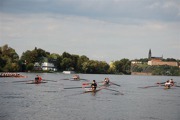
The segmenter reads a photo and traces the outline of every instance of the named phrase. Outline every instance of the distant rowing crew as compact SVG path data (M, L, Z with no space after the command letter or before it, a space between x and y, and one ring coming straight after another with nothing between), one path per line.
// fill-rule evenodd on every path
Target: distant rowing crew
M170 89L172 87L180 87L180 86L179 86L176 84L174 83L177 83L172 80L174 79L169 79L171 80L167 80L166 82L161 82L155 83L157 84L152 86L138 87L139 88L146 88L155 87L164 86L164 89Z
M4 72L5 73L1 73L0 76L1 77L26 77L28 76L24 76L18 73L16 73Z
M169 89L176 84L175 83L173 80L174 79L169 79L171 80L166 80L168 81L162 83L158 83L156 84L163 85L164 83L165 88Z
M99 90L104 88L108 86L109 84L110 86L110 82L109 78L105 78L103 82L102 81L103 84L97 91L96 87L97 89L97 84L95 80L94 79L92 83L86 83L82 84L82 88L84 88L86 92L94 92L99 91ZM36 84L43 83L42 81L42 77L38 75L36 75L34 82L30 83L32 84ZM90 89L89 87L90 84Z
M31 83L34 84L45 83L42 81L42 77L38 75L37 74L34 80L35 81ZM74 75L73 78L75 80L79 80L80 79L79 75Z
M97 91L97 86L98 86L96 81L94 80L93 79L92 83L84 83L82 84L82 88L86 89L85 90L85 91L90 92L95 92L100 90L101 89L105 89L103 88L107 89L106 87L110 85L115 85L120 87L121 86L115 83L110 82L109 78L105 78L103 82L100 82L103 84L99 86ZM165 82L157 83L155 83L159 85L160 86L165 86L165 89L169 89L173 86L178 87L180 86L175 85L175 81L174 83L173 79L168 80ZM41 76L37 75L36 76L33 82L27 84L32 84L47 83L41 80L44 80ZM0 76L18 77L25 77L23 76L18 73L1 73ZM80 80L80 79L79 75L74 75L73 78L75 80ZM138 88L146 88L153 87L157 87L157 85L156 86L152 86L140 87ZM48 81L54 81L52 80L45 80ZM68 88L67 88L65 89L70 89Z
M172 88L170 87L174 86L174 82L173 79L169 79L171 80L167 80L165 84L166 89L167 88Z
M79 75L74 75L73 78L75 80L80 80L80 79Z

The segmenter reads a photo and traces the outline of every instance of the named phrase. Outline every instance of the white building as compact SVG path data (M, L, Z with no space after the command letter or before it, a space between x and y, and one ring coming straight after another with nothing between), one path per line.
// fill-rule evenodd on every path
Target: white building
M143 62L134 60L130 62L132 63L130 64L143 64L141 63Z
M57 71L57 70L54 65L53 63L44 62L44 64L43 62L41 66L43 71Z
M39 63L37 61L34 65L34 70L42 70L42 69Z

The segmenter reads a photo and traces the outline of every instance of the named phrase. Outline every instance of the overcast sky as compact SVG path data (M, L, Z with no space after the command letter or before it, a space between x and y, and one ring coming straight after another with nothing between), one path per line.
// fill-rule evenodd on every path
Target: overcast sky
M118 60L125 58L131 59L147 58L149 49L152 49L152 56L171 58L180 59L180 0L0 0L0 46L6 44L15 49L20 56L27 50L32 50L36 47L41 48L51 53L57 53L61 55L65 51L71 54L84 55L94 60L100 60L108 62Z

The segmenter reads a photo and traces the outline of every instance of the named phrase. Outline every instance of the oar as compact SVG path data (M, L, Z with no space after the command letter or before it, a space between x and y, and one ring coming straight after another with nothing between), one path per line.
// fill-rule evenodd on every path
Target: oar
M91 85L91 83L82 83L82 85Z
M121 95L125 95L121 92L113 89L105 88L107 90L114 91L120 93Z
M69 95L63 96L65 97L74 96L84 94L88 92L83 92L81 93L77 93ZM100 87L100 89L98 91L105 88L104 86L102 87ZM73 87L72 86L72 88L73 88ZM82 88L82 87L81 86L81 88ZM87 88L87 87L86 86L86 88ZM90 88L91 88L91 87L90 86ZM65 88L64 87L64 89L65 89ZM69 88L68 87L68 89L69 89Z
M66 88L63 89L72 89L83 88L81 87L68 87Z
M43 79L41 80L46 81L56 82L58 81L52 80Z
M86 82L81 85L91 85L93 83L91 82ZM98 83L103 83L103 81L99 82L95 82Z
M112 84L120 87L121 85L111 82L110 83Z
M180 87L180 86L176 85L174 86L176 87Z
M104 89L112 91L119 92L119 91L113 89L105 88Z
M24 82L35 81L33 80L25 80L23 81L13 81L13 83L20 82Z
M69 80L74 81L78 81L83 80L88 82L90 80L84 79L74 79L72 78Z
M158 84L165 84L165 82L160 82L162 83L157 82L159 83L155 83Z
M63 89L74 89L83 88L81 87L68 87L66 88ZM90 87L85 87L88 88L92 88Z
M82 83L82 86L87 86L93 84L91 83Z
M79 79L81 80L90 81L87 79Z
M146 88L155 87L159 87L159 85L157 86L156 84L155 86L151 86L139 87L137 88Z
M71 80L66 78L64 79L59 79L62 80Z

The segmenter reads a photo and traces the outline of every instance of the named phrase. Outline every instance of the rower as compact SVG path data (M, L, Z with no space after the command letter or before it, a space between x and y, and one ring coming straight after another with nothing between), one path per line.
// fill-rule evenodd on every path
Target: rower
M171 86L170 80L167 80L164 85L165 85L165 88L170 88Z
M170 79L169 81L172 87L173 85L174 87L174 83L173 79Z
M105 78L104 81L104 85L108 85L110 81L109 82L109 78Z
M40 83L42 80L42 78L38 75L36 75L35 79L35 83Z
M93 80L93 83L91 85L92 91L95 91L97 86L97 84L95 80Z
M79 75L74 75L73 78L75 80L79 80L80 79Z

